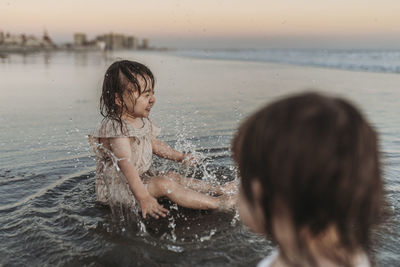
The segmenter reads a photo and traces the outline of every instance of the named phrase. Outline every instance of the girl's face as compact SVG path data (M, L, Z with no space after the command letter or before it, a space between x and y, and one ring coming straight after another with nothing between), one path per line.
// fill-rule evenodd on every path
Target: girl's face
M139 75L138 80L142 89L141 94L134 90L129 89L125 91L123 96L127 111L128 114L136 118L148 117L153 106L155 102L154 91L151 85L150 79L147 80L147 88L146 85L146 81Z

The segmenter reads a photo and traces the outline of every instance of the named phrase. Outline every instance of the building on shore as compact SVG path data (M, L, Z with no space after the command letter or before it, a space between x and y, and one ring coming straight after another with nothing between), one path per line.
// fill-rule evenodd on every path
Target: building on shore
M87 39L86 34L82 33L74 33L74 45L77 46L83 46L87 44Z
M142 40L142 44L140 48L143 49L149 49L149 40L146 38Z
M43 46L47 47L51 47L55 48L56 46L50 37L47 31L48 30L44 30L44 34L42 38L42 42Z
M24 44L23 40L22 35L13 35L7 32L4 37L3 41L3 45L8 46L20 46Z
M128 49L132 50L143 49L149 49L149 43L148 39L144 39L140 45L138 38L134 36L117 33L110 32L110 33L103 34L96 36L94 40L87 40L85 35L81 33L74 33L74 47L76 48L84 44L85 47L90 48L100 48L100 50L115 50Z
M100 35L90 41L85 33L79 32L74 33L73 38L73 43L68 43L58 46L56 46L50 37L46 29L45 28L42 38L38 38L32 35L20 34L11 34L7 32L0 31L0 52L26 52L31 51L52 50L54 49L84 51L99 50L103 51L108 50L116 50L127 49L131 50L144 49L150 49L148 39L142 39L139 45L139 39L134 36L121 34L112 32Z
M28 35L22 34L17 35L8 33L4 34L2 31L0 34L0 44L4 45L5 46L11 46L32 47L41 47L54 48L55 46L48 34L46 30L45 29L42 39L39 39L32 35L26 36Z
M130 49L136 49L138 48L137 39L133 36L126 36L122 34L112 33L107 33L109 34L100 35L96 37L96 40L105 42L105 49L108 50Z
M26 36L25 46L30 47L40 47L41 45L41 41L39 39L32 35L28 35L30 36Z
M125 37L124 42L124 47L130 49L136 49L134 50L138 49L138 41L136 37L132 36L127 36L129 37Z
M13 34L0 32L0 52L14 52L18 53L22 52L22 53L34 51L47 50L52 50L58 47L54 44L47 31L45 30L42 38L38 38L32 35L20 34Z

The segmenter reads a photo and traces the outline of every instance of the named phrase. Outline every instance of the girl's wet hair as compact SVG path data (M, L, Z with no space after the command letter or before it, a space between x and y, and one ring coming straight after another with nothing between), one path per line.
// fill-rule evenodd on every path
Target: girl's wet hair
M252 180L258 180L262 187L262 204L266 225L266 234L276 241L272 225L273 218L279 213L279 207L284 207L290 214L294 228L296 243L299 252L303 253L313 266L313 259L308 247L301 234L305 230L314 238L324 234L333 225L337 231L340 245L348 252L354 253L360 248L368 250L371 244L371 229L380 222L383 199L383 189L376 133L358 110L350 103L340 98L327 97L314 93L305 93L282 99L266 106L248 118L240 127L233 141L232 151L234 159L238 166L243 193L250 203L254 203L251 187ZM320 248L328 258L345 266L350 266L349 261L333 250L325 251Z
M155 81L152 73L149 68L142 64L134 61L124 60L123 60L112 63L105 73L100 101L100 112L104 118L115 120L118 122L122 129L122 118L121 120L122 113L126 106L123 95L125 91L132 90L140 95L150 84L153 89ZM144 87L138 80L139 76L144 82ZM116 98L118 98L120 104L117 104ZM135 98L130 100L135 104Z

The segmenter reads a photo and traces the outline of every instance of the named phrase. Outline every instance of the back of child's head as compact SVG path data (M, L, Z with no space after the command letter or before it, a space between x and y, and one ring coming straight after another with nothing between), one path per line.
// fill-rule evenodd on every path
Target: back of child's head
M100 100L100 111L103 116L121 122L122 113L126 105L125 100L128 99L133 103L135 103L132 92L137 92L138 96L149 86L154 87L154 77L149 68L142 64L134 61L124 60L117 61L110 65L105 74L103 83L102 94Z
M241 178L241 189L244 196L250 204L255 202L252 192L252 182L257 180L261 186L261 204L265 218L265 233L276 241L276 234L273 228L273 222L282 207L289 213L295 236L295 242L300 251L307 248L301 235L305 230L313 238L323 235L330 227L336 228L340 245L348 251L353 252L361 248L367 249L370 243L370 232L380 215L383 193L376 133L359 111L350 103L340 98L329 97L314 93L305 93L284 98L266 106L248 118L240 127L233 141L233 155L238 167Z

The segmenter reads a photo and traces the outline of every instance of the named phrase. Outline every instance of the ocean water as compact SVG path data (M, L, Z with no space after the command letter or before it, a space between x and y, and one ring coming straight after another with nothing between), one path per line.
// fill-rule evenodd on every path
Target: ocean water
M297 65L350 70L374 72L400 73L400 50L350 50L342 49L338 50L332 49L294 49L240 50L230 50L181 50L173 52L178 55L197 58L253 61L292 64Z
M278 96L263 88L250 88L248 95L229 86L225 88L218 83L234 86L238 81L238 76L230 75L229 64L218 59L254 61L251 55L238 59L232 51L219 51L231 55L226 57L209 56L203 51L195 55L183 51L170 53L120 52L112 54L88 53L43 53L11 56L0 60L1 101L0 110L0 247L0 266L43 265L80 266L253 266L273 249L273 244L248 231L240 222L235 213L192 211L171 205L171 214L167 219L151 220L138 223L117 216L108 209L95 202L94 179L95 160L88 147L87 136L99 120L98 107L99 92L105 70L117 58L137 59L149 65L158 77L155 91L157 100L151 116L162 128L161 139L178 149L202 154L206 161L195 169L185 169L167 161L155 159L155 167L161 169L174 168L194 176L225 181L236 177L229 149L232 136L238 123L258 106ZM386 224L385 231L378 234L379 245L376 249L377 262L382 266L394 266L400 263L400 126L399 107L400 91L389 88L364 91L361 89L344 93L357 102L370 118L380 133L384 164L384 173L389 203L394 215ZM213 70L205 69L203 59L213 58ZM255 66L242 65L243 77ZM211 76L219 68L226 77ZM398 70L400 65L392 59L393 69ZM196 75L182 76L183 70ZM340 62L340 57L331 61Z

